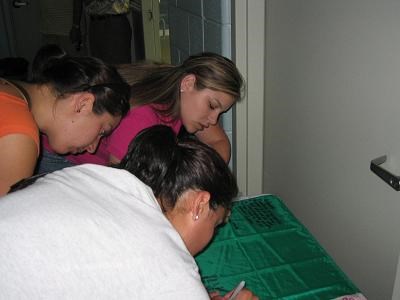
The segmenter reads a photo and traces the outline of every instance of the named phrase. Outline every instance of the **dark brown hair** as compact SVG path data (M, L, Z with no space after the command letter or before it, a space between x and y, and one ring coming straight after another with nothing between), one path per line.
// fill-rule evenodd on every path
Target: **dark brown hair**
M181 195L189 189L206 191L210 193L210 207L215 209L219 206L230 208L233 198L237 195L238 191L236 180L228 166L214 149L195 139L185 138L178 140L171 128L164 125L157 125L143 130L132 140L127 154L117 167L128 171L152 188L155 195L161 202L165 210L172 209Z
M93 113L100 114L107 112L114 116L125 116L129 110L130 89L129 86L113 66L109 65L94 57L76 57L70 56L58 46L50 44L42 47L36 54L32 68L32 81L36 84L47 85L59 99L73 93L87 91L93 94L95 98L95 102L93 108Z

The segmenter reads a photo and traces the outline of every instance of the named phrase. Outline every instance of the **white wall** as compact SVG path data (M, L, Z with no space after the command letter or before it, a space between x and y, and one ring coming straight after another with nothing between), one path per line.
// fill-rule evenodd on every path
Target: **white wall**
M400 154L400 0L313 0L303 1L281 0L267 0L266 83L265 120L264 192L274 193L280 196L297 216L312 232L354 282L368 298L380 300L391 299L400 245L400 194L387 185L369 170L370 160L387 153L389 161L385 166L399 175Z

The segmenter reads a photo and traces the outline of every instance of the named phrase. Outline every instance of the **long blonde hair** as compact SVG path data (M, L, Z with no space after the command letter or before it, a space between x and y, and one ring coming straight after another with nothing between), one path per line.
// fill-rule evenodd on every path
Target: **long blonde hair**
M157 104L163 108L159 113L175 118L179 118L180 102L180 87L181 81L186 75L191 74L196 75L195 87L198 91L207 88L212 90L226 93L234 97L235 101L240 100L244 83L241 75L234 63L229 59L217 54L205 52L197 55L190 56L180 65L175 66L173 65L149 63L143 63L127 65L120 65L118 69L120 73L131 86L131 105L136 106L147 104Z

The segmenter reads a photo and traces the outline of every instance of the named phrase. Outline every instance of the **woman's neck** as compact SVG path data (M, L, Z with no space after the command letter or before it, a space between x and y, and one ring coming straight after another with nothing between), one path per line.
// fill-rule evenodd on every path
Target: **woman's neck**
M180 212L178 213L169 211L171 212L164 212L164 214L174 228L178 233L182 239L189 252L193 255L193 250L191 246L191 238L190 240L191 232L192 228L191 230L190 221L188 224L188 218L189 218L186 213Z
M23 82L17 82L27 93L30 99L30 109L33 116L41 132L45 132L51 119L53 106L56 100L54 95L47 85L41 85Z

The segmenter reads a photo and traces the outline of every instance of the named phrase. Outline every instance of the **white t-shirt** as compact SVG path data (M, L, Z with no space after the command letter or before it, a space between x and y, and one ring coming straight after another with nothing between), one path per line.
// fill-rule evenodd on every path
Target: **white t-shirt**
M0 199L0 299L210 299L201 281L196 264L177 232L163 214L150 188L126 171L90 164L73 167L55 172L39 179L35 184L17 192L7 195Z

